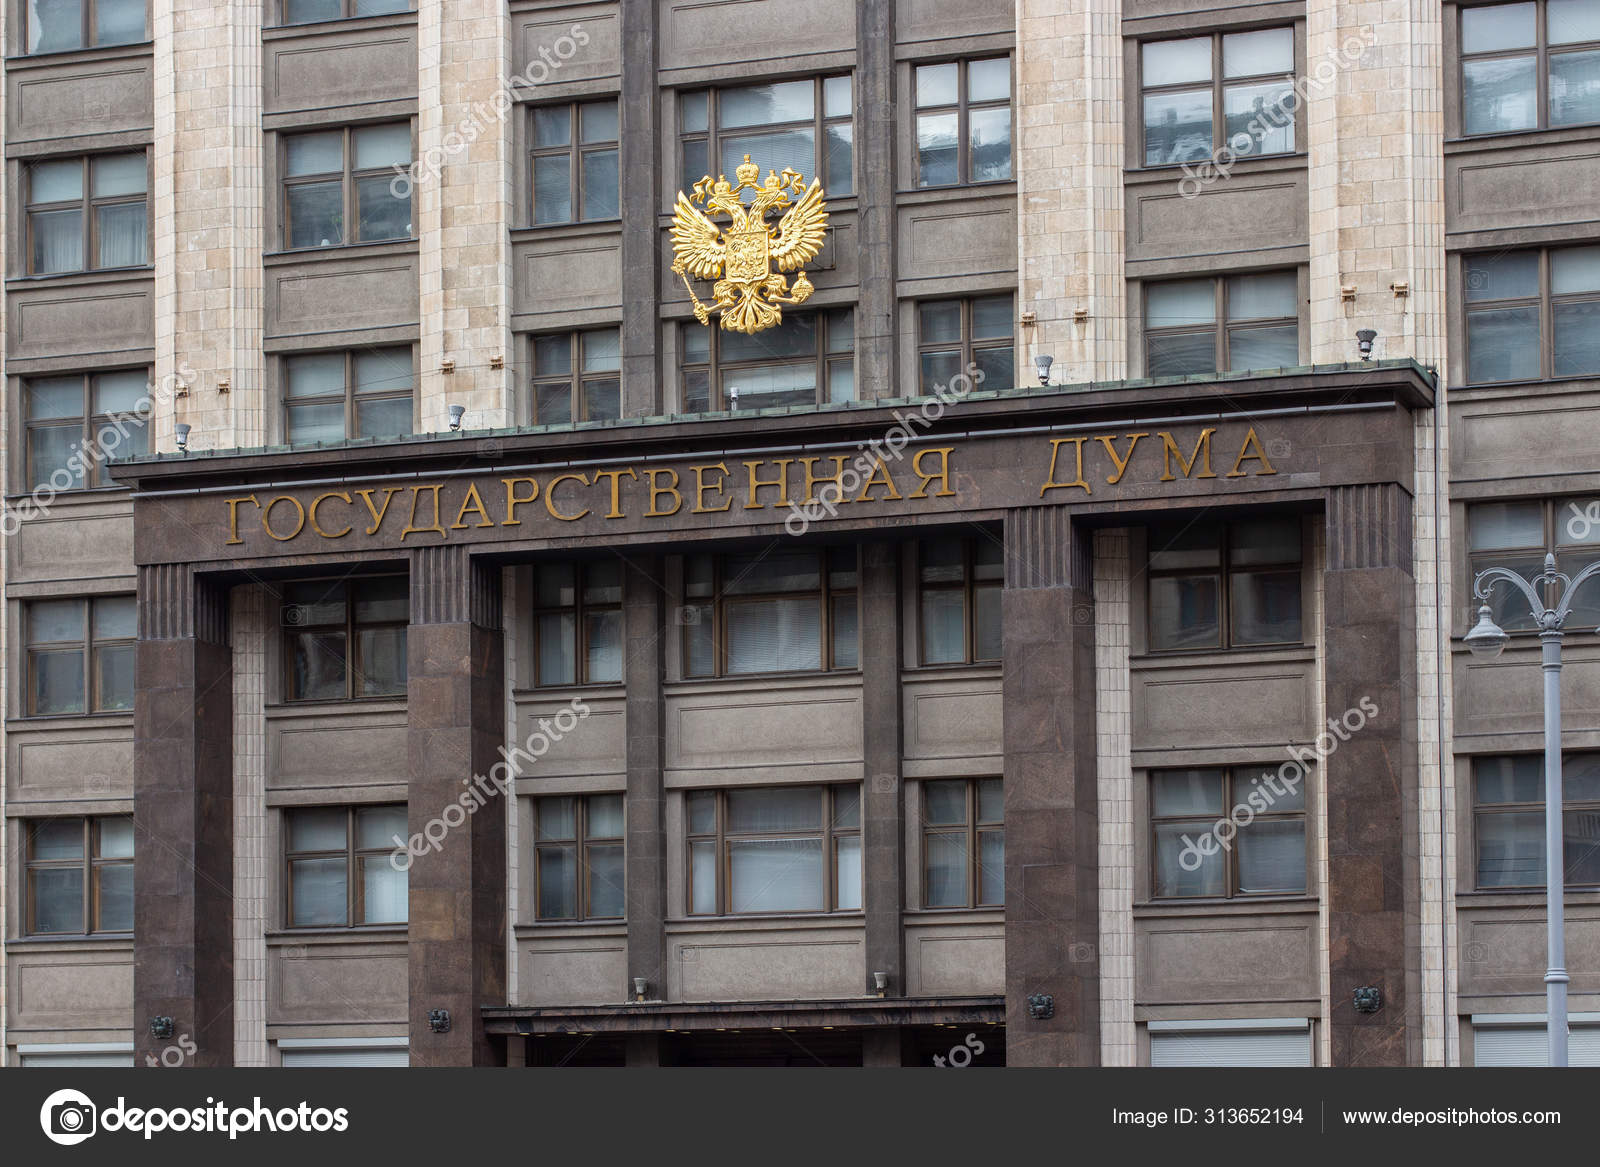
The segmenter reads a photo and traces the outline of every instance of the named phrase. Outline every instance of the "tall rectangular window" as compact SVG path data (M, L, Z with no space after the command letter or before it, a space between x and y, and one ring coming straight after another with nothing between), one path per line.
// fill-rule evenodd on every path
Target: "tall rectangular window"
M408 916L408 872L391 861L408 837L406 805L387 805L293 809L285 812L285 925L292 928L335 927L406 923Z
M534 619L536 686L619 683L623 680L621 559L612 558L585 563L563 562L537 565Z
M27 638L28 714L34 716L124 711L133 709L137 618L133 595L27 601L24 609Z
M25 164L29 274L41 275L144 266L149 263L148 176L146 157L143 151L61 159L36 160Z
M935 396L972 365L983 375L974 381L979 388L990 391L1016 388L1012 295L1006 294L962 299L921 301L917 305L917 334L919 369L918 392L924 396Z
M803 176L807 184L820 177L826 194L834 198L853 194L853 139L851 77L847 74L831 77L682 92L679 96L681 186L685 190L703 177L726 176L730 184L746 155L761 169L762 176L791 168Z
M1600 497L1578 497L1552 500L1524 500L1478 503L1468 506L1469 576L1466 595L1471 596L1471 581L1479 571L1492 566L1506 567L1531 580L1541 572L1546 554L1554 553L1559 569L1573 577L1600 558ZM1529 604L1515 587L1502 583L1492 589L1489 601L1495 622L1510 633L1538 631ZM1565 627L1580 628L1600 625L1600 597L1591 586L1577 592ZM1552 593L1543 597L1552 606L1560 597Z
M283 236L287 249L301 249L410 238L413 232L410 182L400 180L412 163L412 143L410 123L400 122L286 135L283 139L282 160L284 211Z
M682 391L684 412L749 411L778 406L803 406L854 401L854 316L851 307L806 313L786 312L781 325L750 335L689 323L682 326Z
M752 787L691 791L686 796L689 913L696 915L860 911L862 907L862 866L859 786Z
M39 54L138 43L147 40L145 0L24 0L23 10L28 54Z
M96 486L116 486L106 464L108 458L138 456L148 454L148 428L151 404L147 368L31 378L22 383L26 436L26 480L30 489L46 488L58 492Z
M1144 166L1174 165L1207 159L1225 146L1241 157L1294 152L1296 142L1294 89L1295 50L1293 28L1283 27L1141 43Z
M353 438L404 436L412 432L413 359L410 346L380 348L291 356L284 359L285 436L292 445L333 442Z
M408 580L401 575L296 582L284 586L281 613L286 636L286 698L293 701L334 700L405 694L407 686L406 636L409 619Z
M1306 796L1304 780L1291 785L1272 772L1242 768L1157 771L1150 775L1150 815L1153 897L1158 898L1223 897L1304 893L1307 889ZM1216 831L1218 822L1238 823L1238 829L1225 843ZM1243 807L1251 813L1234 815L1234 809Z
M684 672L691 677L850 669L858 666L857 556L853 545L826 549L776 550L757 554L699 555L686 557L684 567L685 606L682 610Z
M619 126L618 101L614 99L533 108L530 159L533 225L541 225L615 219L619 216Z
M1163 524L1149 528L1148 639L1150 651L1202 650L1277 644L1297 644L1302 642L1301 582L1302 557L1300 520L1293 516L1217 523Z
M1145 284L1145 344L1147 377L1211 374L1218 372L1294 367L1299 364L1298 319L1298 277L1293 271L1155 282Z
M106 816L87 818L57 818L24 820L21 825L25 842L25 933L29 935L79 935L132 932L134 924L133 875L134 838L133 821L130 816Z
M298 24L404 12L411 10L412 0L282 0L282 23L287 24Z
M1540 754L1480 757L1473 759L1476 887L1481 888L1543 888L1546 878L1544 761ZM1562 758L1562 799L1564 876L1567 886L1600 886L1600 754L1575 754Z
M624 874L625 801L621 794L540 797L534 800L535 825L536 915L541 920L622 919L626 914L626 888Z
M1493 134L1600 123L1600 9L1590 0L1528 0L1518 3L1465 7L1460 10L1461 45L1462 129L1466 135Z
M923 781L923 851L924 865L923 906L927 908L968 908L1004 906L1004 825L1002 784L999 778Z
M1478 254L1464 258L1469 384L1600 375L1600 244L1573 247Z
M1004 574L1002 546L996 537L983 537L926 539L919 544L920 658L923 665L974 663L1001 659L1001 602Z
M621 415L620 396L620 328L607 328L534 337L530 414L533 424L545 425L618 419Z
M972 184L1009 180L1012 175L1011 108L1011 68L1008 56L915 66L914 74L918 187Z

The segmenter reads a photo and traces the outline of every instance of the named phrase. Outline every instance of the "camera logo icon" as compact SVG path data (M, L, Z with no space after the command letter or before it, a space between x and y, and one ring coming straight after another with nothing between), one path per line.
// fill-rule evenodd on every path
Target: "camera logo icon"
M85 1141L97 1132L97 1110L94 1103L83 1093L72 1089L62 1089L50 1094L41 1107L40 1116L41 1127L48 1138L58 1145L71 1146Z

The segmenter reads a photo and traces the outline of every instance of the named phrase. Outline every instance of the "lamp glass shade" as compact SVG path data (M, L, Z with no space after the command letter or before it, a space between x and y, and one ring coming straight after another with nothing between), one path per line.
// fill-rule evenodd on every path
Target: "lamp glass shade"
M1489 659L1498 656L1509 639L1509 635L1492 620L1490 607L1483 605L1479 610L1477 623L1464 639L1471 652L1480 658Z

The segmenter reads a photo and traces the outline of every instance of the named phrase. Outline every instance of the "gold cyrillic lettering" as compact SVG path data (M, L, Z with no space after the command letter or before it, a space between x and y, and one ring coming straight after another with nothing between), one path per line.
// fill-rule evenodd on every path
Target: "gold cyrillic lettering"
M1083 437L1051 439L1051 457L1047 480L1040 492L1041 499L1050 490L1076 487L1084 490L1086 494L1092 494L1092 489L1083 477L1083 443L1089 439ZM1073 445L1075 450L1075 479L1070 481L1058 481L1057 470L1060 448L1069 443Z
M306 519L305 507L293 496L282 495L271 499L263 511L262 520L263 528L270 538L276 541L289 541L296 537L304 527ZM291 504L297 513L297 521L293 531L286 535L278 535L273 529L270 522L272 512L275 506L285 502Z
M550 479L545 488L545 502L548 513L557 520L570 522L581 519L589 514L590 510L586 508L578 513L570 515L557 511L555 503L555 491L558 485L567 480L575 480L586 486L590 483L583 473L565 473Z
M871 492L876 485L884 485L889 493L884 500L901 500L901 495L893 482L888 466L880 457L874 460L873 468L865 480L860 493L855 498L853 502L880 501L872 497Z
M708 491L725 491L723 480L729 472L725 463L720 462L715 464L697 465L691 467L696 479L696 506L691 513L696 514L719 513L727 512L732 507L732 497L727 498L724 505L719 508L705 507L705 496ZM706 482L705 471L717 471L722 478L713 483Z
M521 521L515 517L515 509L517 505L537 501L539 494L539 485L537 479L530 477L502 478L506 492L506 518L502 525L521 525ZM516 486L523 483L531 485L533 492L526 497L517 497Z
M259 510L260 505L255 494L248 496L226 499L229 510L229 517L230 537L226 544L231 545L241 544L245 541L239 536L237 509L240 504L248 502L256 506Z
M679 476L674 469L650 469L646 471L650 480L650 509L645 512L646 517L663 517L675 515L681 508L683 500L678 490ZM658 503L663 495L670 495L672 502L671 510L663 510L658 507ZM663 487L658 480L659 476L670 476L670 481Z
M440 497L442 483L424 486L411 486L412 498L410 517L401 535L402 542L413 533L423 533L436 532L447 540L448 536L441 523L440 508ZM433 503L433 523L428 526L416 526L416 521L420 498L425 491L431 494Z
M950 473L949 456L955 447L942 447L919 450L912 458L913 472L921 479L919 489L908 497L913 500L929 497L927 491L930 484L937 479L940 483L942 488L931 497L953 497L956 493L950 486L949 479ZM924 472L921 467L922 459L929 455L939 455L941 462L940 470L936 473Z
M1210 439L1216 428L1207 426L1202 432L1190 457L1186 460L1170 433L1162 431L1158 436L1163 440L1163 473L1160 482L1176 481L1175 476L1171 472L1171 460L1176 458L1185 477L1216 478L1211 468ZM1192 476L1192 468L1198 462L1204 466L1203 472Z
M401 492L402 488L384 488L384 495L381 507L375 507L372 500L373 490L369 488L355 491L356 495L362 498L373 520L371 526L366 529L365 534L370 535L377 533L386 514L387 508L393 495Z
M340 538L351 533L352 527L348 524L342 531L331 533L322 529L318 521L317 513L319 505L324 501L330 498L338 498L348 505L352 503L352 498L348 493L343 491L326 493L315 497L309 505L308 512L309 522L316 534L324 538Z
M758 502L758 490L764 487L771 487L780 490L780 497L775 505L791 505L787 490L787 468L795 460L787 458L775 460L778 468L778 476L774 479L758 479L757 470L766 463L762 461L747 461L743 463L747 470L748 500L742 509L765 509L765 504Z
M1262 468L1256 471L1256 475L1274 475L1278 473L1268 460L1259 442L1255 431L1252 426L1248 431L1239 455L1226 478L1247 476L1247 472L1240 470L1241 465L1247 461L1258 461ZM1255 452L1250 454L1252 447Z
M606 470L594 472L593 485L598 485L602 479L609 478L611 483L610 496L610 510L605 517L609 519L616 519L624 517L620 507L620 479L624 474L637 482L638 472L632 468L625 468L620 470Z
M467 529L468 525L462 521L469 511L474 511L481 518L474 526L481 528L495 526L494 521L490 519L475 483L469 483L468 490L455 521L451 526L452 530Z
M805 492L803 501L807 504L816 500L814 489L818 483L831 483L837 488L841 487L846 456L835 455L831 458L835 464L834 473L831 477L826 475L820 476L814 474L813 465L822 459L818 457L805 457L801 459L804 469Z
M1138 443L1148 433L1133 433L1126 435L1130 442L1126 456L1119 457L1114 444L1115 435L1100 436L1096 439L1102 443L1115 468L1115 474L1106 476L1107 485L1117 485L1124 476Z

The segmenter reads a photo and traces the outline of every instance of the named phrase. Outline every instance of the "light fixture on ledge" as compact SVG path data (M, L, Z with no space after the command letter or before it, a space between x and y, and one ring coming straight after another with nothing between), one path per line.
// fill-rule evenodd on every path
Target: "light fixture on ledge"
M465 409L462 405L452 404L448 406L449 420L449 427L452 432L458 432L461 430Z
M1356 336L1361 360L1369 362L1372 358L1373 348L1377 333L1374 329L1362 329L1357 331Z
M633 977L632 982L636 1002L644 1002L649 988L649 983L647 979L643 977Z
M181 453L187 453L189 437L192 427L187 423L177 423L175 429L177 450Z
M888 974L882 971L877 971L872 974L875 991L877 996L881 998L885 997L889 979Z
M1046 354L1040 354L1033 358L1040 385L1049 385L1050 373L1053 362L1053 356Z

